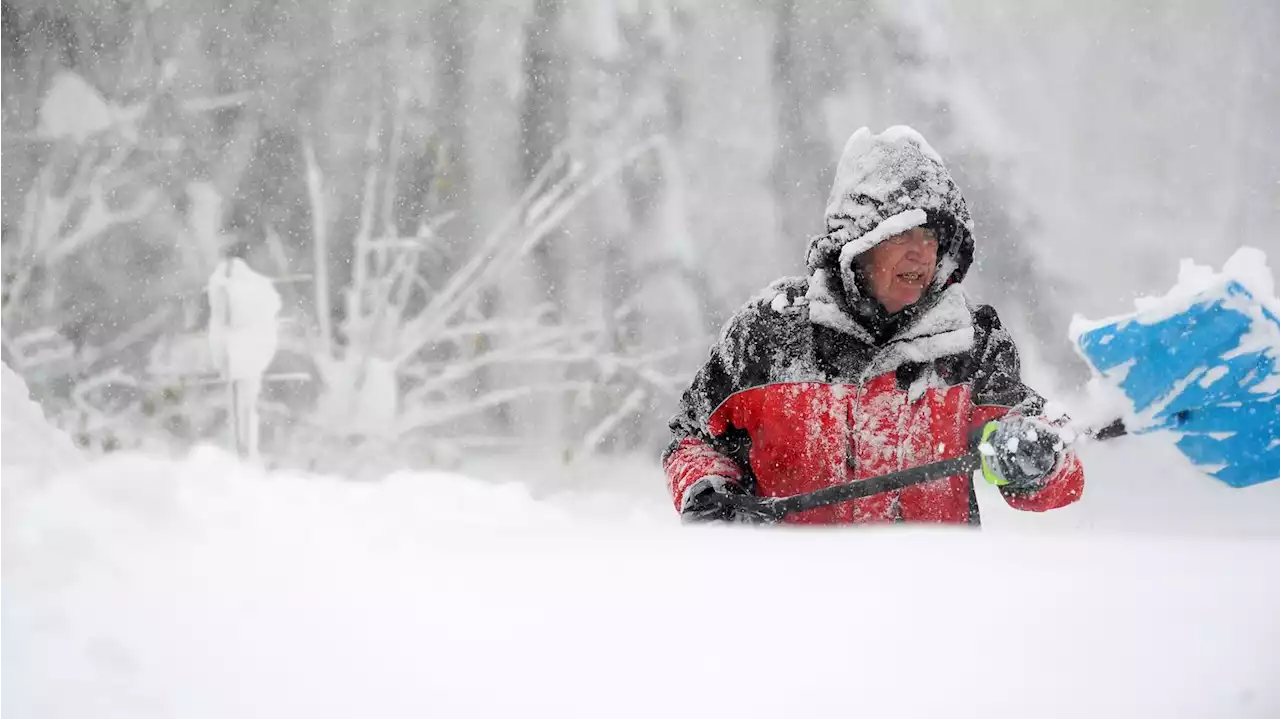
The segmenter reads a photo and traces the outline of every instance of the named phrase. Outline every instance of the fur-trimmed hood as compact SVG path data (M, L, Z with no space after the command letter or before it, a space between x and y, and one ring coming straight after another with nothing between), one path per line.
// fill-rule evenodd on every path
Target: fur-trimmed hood
M907 126L894 126L875 136L865 126L853 134L843 150L825 212L826 233L810 240L807 258L808 268L836 270L888 237L919 226L936 225L943 235L947 255L953 262L950 272L936 280L940 286L963 279L973 259L972 219L960 190L939 156L920 134Z
M865 298L850 296L842 277L849 272L855 258L889 237L925 225L938 232L940 245L938 266L933 283L914 311L923 313L938 301L946 288L962 282L974 257L973 223L961 191L937 153L914 129L899 125L874 136L866 127L855 132L844 147L826 209L826 233L811 239L808 250L810 300L816 305L815 321L848 333L851 326L860 324L858 306Z

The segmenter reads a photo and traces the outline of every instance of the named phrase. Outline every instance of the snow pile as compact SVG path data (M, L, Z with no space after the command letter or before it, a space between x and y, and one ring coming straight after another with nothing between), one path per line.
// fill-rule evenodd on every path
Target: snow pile
M7 471L12 467L26 477L43 477L58 471L77 468L83 465L84 459L67 436L47 423L43 411L37 403L31 399L27 384L6 363L0 369L0 393L3 397L3 463ZM16 476L11 479L6 476L5 485L6 490L20 483Z
M1279 542L1048 536L999 529L800 531L680 527L669 511L594 511L554 498L534 501L526 489L443 474L397 474L373 483L261 471L220 452L200 451L184 462L120 455L56 477L4 503L4 710L16 716L187 717L268 716L837 716L1072 717L1076 716L1273 717L1280 709Z

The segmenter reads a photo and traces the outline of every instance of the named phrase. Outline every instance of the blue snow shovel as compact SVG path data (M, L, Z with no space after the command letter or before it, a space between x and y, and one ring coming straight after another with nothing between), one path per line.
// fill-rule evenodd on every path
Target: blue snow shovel
M1234 279L1194 295L1177 312L1137 313L1106 322L1076 335L1078 350L1106 382L1122 391L1135 413L1125 423L1130 434L1167 430L1181 434L1176 446L1197 468L1236 488L1280 478L1280 317Z

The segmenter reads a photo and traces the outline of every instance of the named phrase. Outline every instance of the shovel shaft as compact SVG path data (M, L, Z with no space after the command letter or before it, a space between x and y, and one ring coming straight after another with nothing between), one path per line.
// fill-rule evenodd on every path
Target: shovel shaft
M981 467L981 455L975 450L965 455L883 475L829 487L807 493L785 497L758 497L746 495L734 495L724 498L736 509L770 517L776 520L790 514L874 495L959 474L967 474Z
M982 456L975 448L968 453L954 458L939 461L900 471L816 490L812 492L784 497L759 497L748 495L729 495L724 500L736 509L780 521L786 515L892 491L954 475L967 474L981 468ZM1128 435L1128 430L1121 419L1117 419L1100 428L1086 430L1083 435L1099 442Z

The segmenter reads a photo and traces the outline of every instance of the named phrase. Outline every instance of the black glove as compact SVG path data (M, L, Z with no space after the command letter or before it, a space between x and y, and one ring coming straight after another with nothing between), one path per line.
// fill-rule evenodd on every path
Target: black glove
M760 512L756 512L746 508L733 506L727 498L734 496L750 497L749 492L739 484L719 477L711 477L700 480L688 489L689 493L681 513L681 519L686 522L695 523L720 521L755 524L772 523L775 519Z
M982 468L984 476L990 484L1015 490L1032 491L1043 487L1045 478L1054 470L1065 447L1064 442L1054 428L1041 421L1017 415L1011 415L988 424L984 427L979 450L983 457Z

